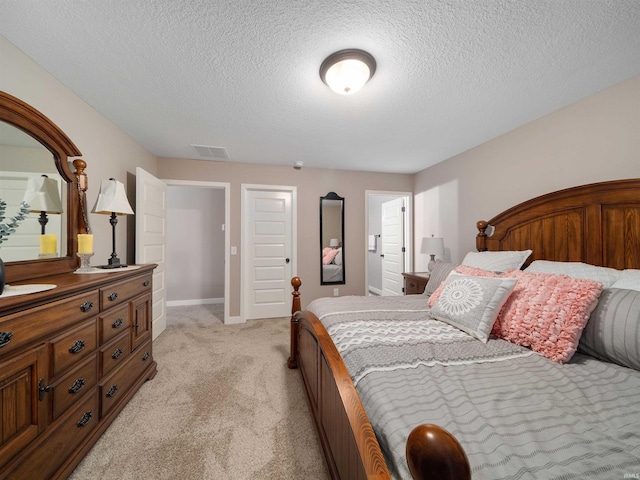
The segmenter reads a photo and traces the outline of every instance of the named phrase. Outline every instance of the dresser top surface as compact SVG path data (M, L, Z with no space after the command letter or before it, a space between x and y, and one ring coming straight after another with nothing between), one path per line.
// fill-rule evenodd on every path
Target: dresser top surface
M147 275L153 271L155 264L145 264L134 270L119 271L105 270L105 273L85 274L79 274L72 272L50 276L38 277L31 280L16 282L15 285L41 284L54 284L55 288L40 292L6 297L0 297L0 317L22 310L47 303L79 293L102 287L108 284L139 276Z

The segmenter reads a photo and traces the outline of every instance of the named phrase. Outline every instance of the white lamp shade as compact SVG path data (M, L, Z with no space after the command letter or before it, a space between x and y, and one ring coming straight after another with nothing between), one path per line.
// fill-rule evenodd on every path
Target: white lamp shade
M334 92L345 95L353 94L360 90L367 82L371 76L370 68L362 61L354 59L347 59L336 63L327 70L325 77L326 83Z
M93 208L92 213L106 214L116 213L117 215L134 214L133 210L128 201L125 190L124 185L120 182L114 179L110 179L101 181L100 191L95 205Z
M339 242L337 238L331 238L329 244L330 247L337 247L339 246Z
M431 237L423 237L420 253L424 254L435 255L444 255L444 245L443 238Z
M33 177L28 180L26 190L23 201L28 204L31 212L37 212L56 213L54 214L62 213L63 210L57 181L44 176Z

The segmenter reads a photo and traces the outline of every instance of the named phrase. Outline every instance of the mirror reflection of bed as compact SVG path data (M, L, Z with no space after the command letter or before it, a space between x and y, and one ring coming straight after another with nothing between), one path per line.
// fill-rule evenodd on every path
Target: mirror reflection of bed
M320 237L321 259L321 285L340 284L345 284L344 251L344 198L339 196L334 192L330 192L325 196L320 198Z

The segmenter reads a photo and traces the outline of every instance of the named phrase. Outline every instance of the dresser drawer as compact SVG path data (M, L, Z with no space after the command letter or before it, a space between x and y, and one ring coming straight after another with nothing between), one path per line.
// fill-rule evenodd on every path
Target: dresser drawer
M124 331L117 337L99 349L100 378L102 378L112 371L117 366L123 363L130 353L130 337L128 331Z
M404 278L404 291L405 295L422 294L424 291L429 280L429 275L427 272L419 273L420 274L406 272L402 274Z
M101 309L104 310L120 304L125 301L133 297L148 291L151 292L152 284L151 275L149 274L120 282L114 283L106 287L100 289L100 293Z
M75 363L91 355L95 355L95 350L97 346L97 324L96 319L92 319L54 339L49 342L50 348L50 374L53 377L62 373L69 367Z
M103 344L125 331L129 331L130 319L130 312L129 305L127 304L120 307L112 309L99 317L100 342Z
M109 412L113 408L126 396L133 384L137 382L144 371L153 361L151 352L152 344L150 340L130 355L123 366L117 369L107 378L100 383L101 414L101 418L105 417Z
M74 450L89 436L98 424L98 402L97 391L91 395L85 396L80 403L56 422L56 427L49 430L42 439L36 451L14 470L9 473L7 479L40 479L51 478Z
M12 315L4 316L0 321L0 357L39 339L43 339L47 336L82 320L97 315L99 308L99 294L97 290L78 295Z
M52 412L54 421L63 413L75 402L94 387L97 382L97 369L96 358L95 355L86 361L63 377L52 386L51 397L52 395Z
M423 294L427 282L421 281L412 280L406 279L405 293L408 295L413 294Z

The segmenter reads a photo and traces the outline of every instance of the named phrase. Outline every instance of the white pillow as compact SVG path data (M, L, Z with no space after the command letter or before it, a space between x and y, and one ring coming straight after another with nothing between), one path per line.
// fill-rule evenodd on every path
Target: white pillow
M531 254L533 250L525 250L523 251L495 251L473 252L467 253L461 265L464 265L494 272L503 272L515 269L520 269L526 260Z
M529 265L526 269L527 272L538 273L542 273L563 274L573 278L582 278L597 281L602 283L604 288L611 288L621 275L622 271L611 268L596 266L580 262L561 262L541 260L536 260ZM629 288L627 287L618 287L621 288Z
M460 274L454 271L447 278L443 288L437 300L431 309L430 313L432 317L451 325L486 343L499 313L516 285L517 279L513 278L500 278L482 277Z
M342 249L343 248L340 248L339 247L338 252L334 258L333 263L337 265L342 265L343 258Z
M634 269L626 269L621 272L618 278L611 286L611 288L625 289L630 290L640 291L640 270Z

